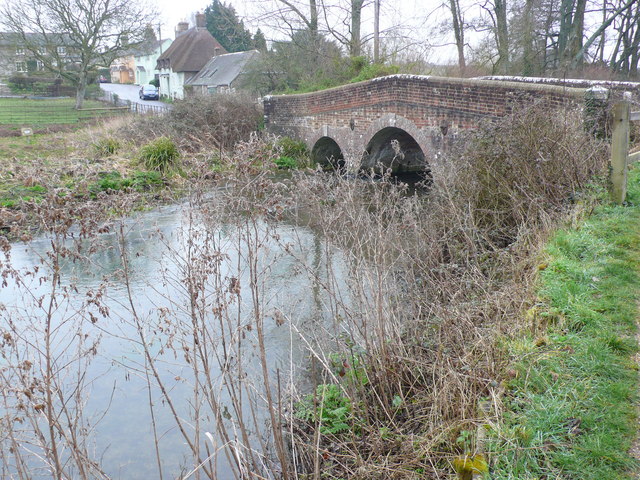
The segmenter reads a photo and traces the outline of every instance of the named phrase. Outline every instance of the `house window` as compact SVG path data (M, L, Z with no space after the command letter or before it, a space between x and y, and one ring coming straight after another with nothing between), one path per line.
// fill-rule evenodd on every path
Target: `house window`
M59 55L66 55L67 51L66 52L66 47L62 46L58 46L57 49L58 56Z
M27 63L23 61L19 62L16 62L16 71L20 73L25 73L28 71L27 68Z
M22 47L17 47L16 50L16 55L20 56L24 56L25 54L25 49Z
M36 63L38 72L39 71L44 71L44 63L41 61L37 61Z
M39 47L38 49L38 53L43 56L47 54L47 50L46 47Z

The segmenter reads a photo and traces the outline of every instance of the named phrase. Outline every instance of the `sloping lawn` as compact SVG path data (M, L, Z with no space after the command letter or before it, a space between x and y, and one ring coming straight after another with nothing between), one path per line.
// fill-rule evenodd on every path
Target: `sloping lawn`
M493 479L538 479L547 478L607 480L637 478L637 465L628 452L637 432L638 367L633 357L637 349L636 336L640 290L640 166L636 165L630 176L628 206L615 206L604 203L579 227L558 232L547 247L549 261L540 278L538 307L529 312L542 327L542 333L508 341L507 346L511 362L504 403L505 409L502 421L493 431Z
M55 99L0 98L0 125L17 127L24 126L35 128L40 128L52 125L74 124L100 117L121 114L123 110L113 109L98 101L86 100L82 110L74 110L75 99L71 98Z

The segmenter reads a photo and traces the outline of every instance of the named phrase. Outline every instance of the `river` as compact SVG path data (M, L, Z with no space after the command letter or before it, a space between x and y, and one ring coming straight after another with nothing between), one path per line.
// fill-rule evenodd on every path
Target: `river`
M227 430L226 442L242 446L241 417L253 448L259 451L261 437L268 443L271 433L261 359L266 363L271 394L286 403L293 387L304 389L309 379L309 349L318 339L333 336L337 313L326 297L324 282L348 275L341 252L327 246L312 230L281 222L257 220L218 223L185 203L155 209L115 223L108 232L78 243L85 257L75 262L63 257L52 315L51 343L57 398L54 405L61 423L74 423L74 430L81 438L75 440L110 478L139 479L162 478L187 478L197 462L187 444L195 441L201 461L218 449L217 462L206 463L220 480L233 478L216 424L216 414ZM14 346L5 346L0 364L6 384L2 386L4 425L0 431L3 479L20 470L11 445L17 445L33 478L52 478L51 461L46 461L43 448L49 442L44 409L40 403L45 394L33 384L42 385L46 376L45 319L51 297L51 238L45 234L29 242L12 244L10 265L21 273L18 285L10 277L0 293L0 325L13 335ZM82 477L73 466L69 439L57 438L61 459L71 461L65 467L71 476ZM23 423L14 431L18 444L11 444L8 432L11 409L23 410ZM19 394L30 381L33 388L27 399ZM24 380L20 371L28 360L30 379ZM259 337L263 333L265 357L261 357ZM123 265L122 247L129 265ZM39 427L45 437L33 434ZM256 455L263 462L273 460Z

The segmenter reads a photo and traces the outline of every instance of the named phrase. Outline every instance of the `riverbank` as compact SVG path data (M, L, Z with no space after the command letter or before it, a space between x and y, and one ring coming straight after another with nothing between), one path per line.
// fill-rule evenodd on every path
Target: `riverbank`
M530 306L541 246L580 202L593 203L584 185L602 181L606 166L606 144L583 131L580 111L556 114L534 108L482 128L446 160L432 165L429 195L419 195L390 178L362 181L338 175L307 171L276 179L272 169L297 166L296 145L250 132L228 149L205 132L213 132L203 115L197 129L183 123L194 116L177 116L170 129L153 118L139 120L135 128L104 130L76 137L71 149L46 158L47 147L26 162L28 171L54 180L37 199L19 203L31 209L50 234L32 242L54 250L33 256L59 262L58 254L99 267L111 265L116 269L99 277L80 298L105 298L95 312L93 299L77 314L72 308L67 324L97 336L113 334L112 327L124 322L131 333L125 338L145 350L145 371L150 414L173 425L181 440L155 439L147 444L147 455L158 445L173 450L178 443L187 446L184 464L210 478L232 478L218 472L217 457L210 457L209 442L225 442L218 455L240 476L249 471L266 478L406 479L448 477L483 442L477 437L478 401L500 391L505 362L505 340L523 332L519 314ZM153 196L186 192L179 219L164 230L144 233L144 248L128 243L129 219L104 226L102 216L121 216L159 200ZM154 138L172 139L183 156L149 171L139 155ZM46 363L50 351L16 341L12 372L20 379L26 352ZM73 271L63 271L53 264L50 270L71 277L52 281L48 297L57 303L57 285L73 281ZM30 399L32 418L39 418L45 404L52 419L57 402ZM301 346L282 358L283 349L267 345L272 333L286 343ZM161 180L148 189L136 188L135 175L145 173ZM161 286L172 286L161 297L171 308L154 301L138 304ZM177 467L157 449L158 476ZM264 442L257 446L248 434L270 424ZM62 175L73 157L86 174ZM38 437L46 450L61 437L56 432ZM72 252L64 241L78 233L93 243L74 242ZM164 377L159 372L182 357L178 371ZM42 317L38 303L14 312L36 312L26 318ZM7 463L22 454L5 442ZM198 406L188 411L173 408L173 400ZM125 464L127 458L116 456L104 468ZM4 338L25 338L19 326ZM120 292L113 310L107 291ZM277 259L287 266L286 273L273 270ZM488 468L484 458L473 458L478 469ZM131 285L140 271L147 285ZM25 170L15 184L27 189ZM211 197L211 185L229 179ZM148 272L162 258L159 274ZM3 393L13 403L17 389ZM244 446L245 457L236 457L237 447ZM44 381L62 381L45 372ZM196 138L178 132L204 132ZM309 304L308 311L300 311L301 301ZM76 457L82 467L88 455ZM180 390L186 378L188 395ZM129 302L120 300L126 290Z
M137 209L142 209L173 200L192 188L195 183L208 182L230 165L247 164L246 157L255 164L275 168L274 161L284 154L286 148L277 147L267 141L256 141L255 134L261 115L253 102L243 97L228 96L224 98L183 102L163 116L127 116L111 119L70 132L52 129L50 133L0 138L0 220L0 234L12 239L26 238L43 227L35 212L43 199L52 195L84 207L97 203L103 210L121 215ZM229 119L228 111L234 111L237 115Z
M40 203L49 195L64 197L75 204L85 206L95 202L108 203L115 196L128 196L132 209L166 200L170 190L178 187L183 178L179 176L169 178L157 172L149 172L137 161L135 151L105 151L103 138L107 132L125 123L125 118L97 126L88 127L74 132L62 132L12 138L0 138L0 157L4 159L0 166L0 232L11 240L38 232L40 220L34 213Z
M637 164L630 174L628 203L623 206L612 205L601 195L602 202L588 218L556 233L548 244L541 262L536 305L525 313L531 329L527 335L509 341L505 346L510 358L501 421L493 427L493 479L575 478L599 480L637 478L638 464L629 450L637 436L638 396L638 366L634 356L638 350L636 337L640 291L640 169Z
M13 138L0 138L0 156L3 160L0 165L0 234L11 240L28 238L43 229L42 220L36 213L41 202L51 196L64 198L67 203L90 209L94 206L105 214L104 220L112 214L118 216L176 201L198 186L213 185L221 172L231 170L227 164L234 161L232 153L226 154L224 158L209 150L187 151L180 149L169 139L153 136L145 140L120 137L122 130L133 129L136 125L131 118L120 118L72 132L60 132ZM261 152L260 161L268 163L265 168L277 169L275 151ZM169 165L162 165L167 145L174 156ZM159 157L144 160L145 151ZM252 148L252 141L241 144L245 148ZM268 142L256 142L264 148ZM159 138L161 145L154 146Z

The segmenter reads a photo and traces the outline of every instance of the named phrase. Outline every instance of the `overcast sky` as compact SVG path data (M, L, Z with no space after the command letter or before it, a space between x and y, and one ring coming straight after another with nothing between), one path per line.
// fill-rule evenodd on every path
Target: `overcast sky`
M446 44L453 39L437 38L433 34L433 30L436 24L448 15L445 10L439 15L432 15L427 21L426 14L441 4L443 0L382 0L381 26L382 30L392 25L403 25L405 29L397 32L398 43L413 44L420 51L427 43L436 44ZM209 0L150 0L157 2L162 26L162 37L174 38L175 25L182 20L191 20L193 13L203 10L213 2ZM232 5L249 30L254 33L259 26L264 33L268 40L282 38L282 32L278 32L269 28L268 24L260 20L259 0L222 0L226 3ZM447 62L455 58L455 48L449 45L438 49L432 49L429 61ZM373 27L373 8L370 6L365 9L362 20L362 35L371 34Z
M183 19L189 19L192 13L198 11L203 11L206 7L212 3L211 0L154 0L157 2L163 25L163 36L166 32L172 36L176 24ZM411 19L415 19L419 13L423 15L427 7L432 8L441 3L441 0L383 0L382 3L387 15L402 15L406 20ZM240 18L253 30L258 26L256 23L257 10L255 6L257 0L223 0L224 3L233 5Z

